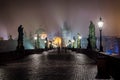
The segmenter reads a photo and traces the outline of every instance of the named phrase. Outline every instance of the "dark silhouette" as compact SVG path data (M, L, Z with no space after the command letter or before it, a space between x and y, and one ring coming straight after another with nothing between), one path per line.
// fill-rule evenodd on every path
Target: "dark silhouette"
M93 50L96 49L96 40L95 27L94 23L91 21L90 20L89 31L89 36L91 47Z
M87 49L92 49L92 47L90 41L90 36L87 38L88 42Z
M48 50L48 40L46 36L45 41L46 41L45 44L45 50Z
M13 40L12 35L9 35L9 39L7 40Z
M23 37L24 33L23 32L23 28L21 24L18 28L18 34L19 32L18 39L18 40L23 41Z
M24 51L23 41L23 37L24 33L23 32L23 28L21 24L18 28L18 40L17 51L19 52Z

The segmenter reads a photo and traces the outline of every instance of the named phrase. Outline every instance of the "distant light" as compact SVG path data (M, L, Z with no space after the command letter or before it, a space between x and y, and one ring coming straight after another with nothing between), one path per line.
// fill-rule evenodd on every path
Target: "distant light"
M34 40L37 40L37 37L35 35Z
M80 39L82 39L82 36L77 37Z
M54 36L53 41L52 43L56 45L56 46L60 46L61 47L62 40L61 37L55 37Z
M47 43L47 41L44 41L44 43Z
M72 44L73 43L76 41L72 40Z
M52 42L47 43L50 45L51 43Z
M41 39L45 39L47 36L47 34L46 33L42 33L41 35Z
M77 32L78 39L82 39L82 36L78 33Z

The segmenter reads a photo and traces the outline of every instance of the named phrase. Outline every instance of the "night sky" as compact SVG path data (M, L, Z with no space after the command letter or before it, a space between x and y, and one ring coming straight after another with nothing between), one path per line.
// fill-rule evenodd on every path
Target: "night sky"
M102 17L104 22L103 35L106 36L119 36L120 34L120 22L119 24L120 18L120 0L0 0L0 36L3 37L5 38L3 39L7 39L8 34L9 34L13 35L13 39L17 37L17 29L20 24L22 24L27 34L29 34L29 32L34 32L40 27L45 29L47 33L52 35L59 31L62 26L63 26L64 22L67 22L68 26L71 28L73 35L77 35L76 34L78 31L83 37L87 37L88 35L88 29L91 19L96 26L96 33L98 37L99 32L97 24L97 21L98 23L100 15Z

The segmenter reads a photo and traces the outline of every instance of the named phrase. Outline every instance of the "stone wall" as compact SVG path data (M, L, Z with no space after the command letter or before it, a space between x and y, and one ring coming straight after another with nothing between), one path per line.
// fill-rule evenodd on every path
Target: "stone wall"
M0 52L5 52L12 51L16 50L17 42L16 40L4 40L0 41Z
M119 54L120 52L120 44L119 46L120 42L120 38L114 37L104 37L103 40L104 51L108 54Z
M109 55L114 54L119 54L120 52L120 38L108 36L104 36L102 40L102 43L104 52L106 52L106 54L111 54ZM88 38L83 38L81 41L81 48L85 48L83 49L87 48L87 42L88 44L87 39ZM99 49L100 40L99 42L100 39L98 37L96 43L97 49Z
M106 54L114 54L112 53L116 54L119 54L120 52L120 38L113 37L109 37L105 36L104 38L103 36L103 44L104 52L106 52ZM1 40L0 43L0 52L5 52L12 51L16 50L17 42L17 40ZM34 49L35 47L34 41L31 42L30 40L26 39L24 41L24 45L25 49ZM81 48L82 48L86 49L87 47L87 42L88 44L87 39L88 38L82 38L81 43ZM45 44L44 46L44 40L40 40L40 48L44 48ZM96 43L98 44L96 45L99 50L99 38L97 38L97 42Z
M16 50L17 42L17 40L4 40L0 41L0 52L5 52L12 51ZM24 40L24 45L25 49L34 49L34 44L33 44L28 40Z

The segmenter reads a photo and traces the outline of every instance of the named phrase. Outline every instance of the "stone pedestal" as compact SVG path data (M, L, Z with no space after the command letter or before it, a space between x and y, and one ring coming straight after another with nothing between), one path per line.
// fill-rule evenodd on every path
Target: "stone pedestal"
M96 79L110 79L110 77L107 66L107 57L101 56L99 56L97 60L97 72L98 70L96 77Z

